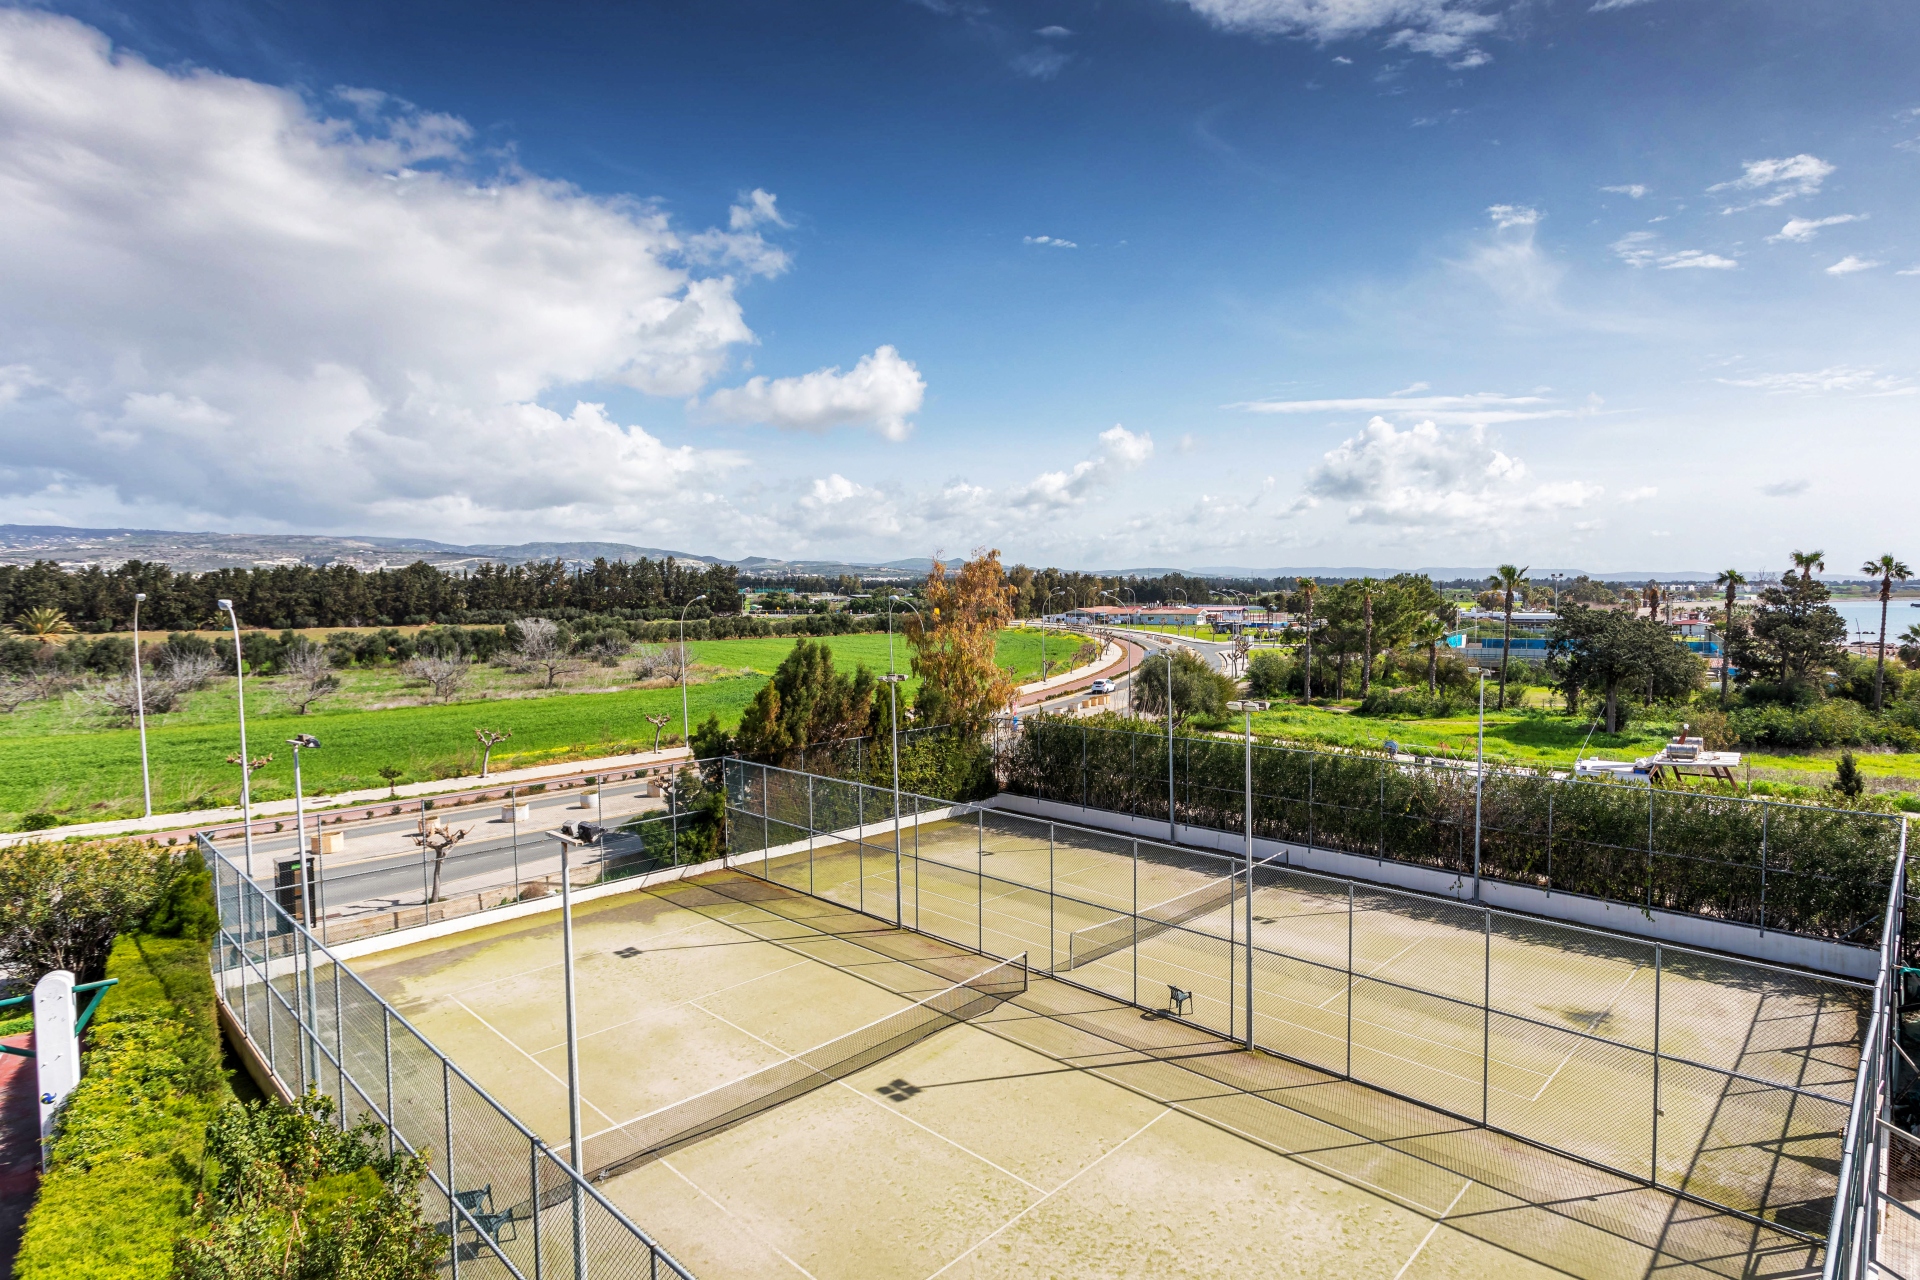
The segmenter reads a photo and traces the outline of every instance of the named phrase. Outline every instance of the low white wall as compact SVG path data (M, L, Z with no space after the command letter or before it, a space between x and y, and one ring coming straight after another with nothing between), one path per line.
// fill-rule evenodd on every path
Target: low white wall
M1647 911L1633 904L1484 879L1480 901L1488 906L1682 946L1692 947L1869 982L1874 980L1878 950L1761 929L1743 924L1664 910ZM1305 869L1460 900L1472 899L1472 878L1431 868L1256 837L1255 857ZM1170 838L1166 821L1003 793L987 803L1002 810L1165 842ZM1180 824L1176 843L1237 854L1244 853L1244 838L1235 833Z

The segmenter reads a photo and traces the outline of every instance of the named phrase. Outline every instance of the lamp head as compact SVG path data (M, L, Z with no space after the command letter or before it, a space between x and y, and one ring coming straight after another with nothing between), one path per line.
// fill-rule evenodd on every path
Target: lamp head
M301 733L286 741L297 750L302 749L317 749L322 745L315 737L310 734Z
M222 598L216 601L217 608L231 613L233 610L233 602L229 599Z
M707 598L707 594L703 593L694 598L689 604L698 602Z
M145 601L147 598L146 592L135 593L133 598L136 603Z

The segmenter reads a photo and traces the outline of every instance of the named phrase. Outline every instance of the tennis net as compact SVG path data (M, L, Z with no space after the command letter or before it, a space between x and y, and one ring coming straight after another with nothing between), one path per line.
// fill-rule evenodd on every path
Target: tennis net
M1232 902L1237 884L1236 877L1227 876L1142 911L1138 917L1125 915L1076 931L1069 936L1069 971L1123 950L1172 928L1216 911Z
M892 1014L748 1075L590 1136L583 1145L583 1165L589 1178L597 1182L620 1175L880 1061L952 1025L977 1018L1028 989L1028 966L1023 953Z

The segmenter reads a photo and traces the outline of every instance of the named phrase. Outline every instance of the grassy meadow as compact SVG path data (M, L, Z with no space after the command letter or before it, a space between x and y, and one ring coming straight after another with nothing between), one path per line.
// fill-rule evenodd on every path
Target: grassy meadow
M292 795L292 765L285 739L303 731L320 739L323 748L302 753L303 781L309 795L381 786L380 768L400 769L405 783L476 773L481 763L475 728L508 729L514 736L493 751L494 768L519 767L649 749L655 740L647 715L671 717L661 741L680 735L681 690L668 681L637 682L629 668L587 664L549 691L541 677L476 664L463 691L450 703L431 702L430 691L389 667L341 670L343 689L294 715L278 678L248 677L245 687L250 752L275 757L254 775L253 794L260 801ZM56 701L29 703L0 719L0 829L17 829L26 813L46 813L68 823L138 815L142 809L138 731L118 725L96 704L76 691ZM148 741L157 813L234 804L239 794L239 768L225 761L238 750L234 682L225 680L185 697L179 710L149 718ZM731 727L795 642L791 637L689 642L688 710L695 725L711 713ZM825 637L839 668L888 669L888 637L884 633ZM1012 630L999 636L995 655L1024 682L1039 678L1039 634ZM1084 637L1047 637L1047 657L1057 665ZM902 636L894 638L896 668L910 670L911 648ZM911 699L918 682L909 678L903 696Z

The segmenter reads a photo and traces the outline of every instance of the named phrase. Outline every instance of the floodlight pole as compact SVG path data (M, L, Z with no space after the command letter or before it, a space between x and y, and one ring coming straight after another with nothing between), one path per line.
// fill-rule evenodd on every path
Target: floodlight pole
M242 775L243 836L245 870L250 881L254 876L250 797L251 760L248 754L244 707L244 663L242 642L232 599L219 599L215 604L228 614L234 638L236 658L236 694Z
M556 833L560 846L562 892L563 958L570 1160L575 1176L572 1183L574 1270L576 1280L585 1280L584 1208L581 1196L581 1180L585 1175L582 1165L582 1114L579 1072L571 882L569 853L573 841Z
M680 680L683 698L683 744L692 756L690 737L690 719L688 711L687 678L687 666L684 627L687 611L691 605L707 598L704 593L684 604L679 621L680 660Z
M146 727L144 715L144 697L141 664L139 621L139 606L147 597L145 593L135 593L132 626L134 653L133 658L134 680L136 688L136 704L141 752L145 817L152 818L153 812Z
M1483 667L1479 673L1478 718L1477 726L1476 753L1475 816L1473 858L1473 897L1476 902L1481 898L1482 799L1484 776L1484 743L1485 671Z

